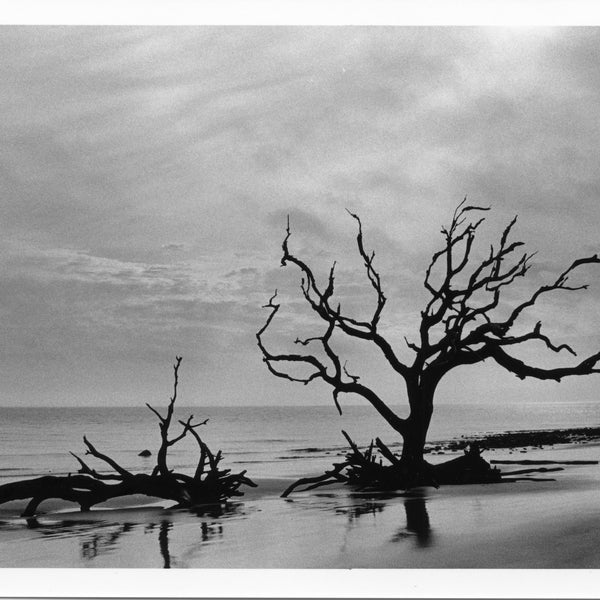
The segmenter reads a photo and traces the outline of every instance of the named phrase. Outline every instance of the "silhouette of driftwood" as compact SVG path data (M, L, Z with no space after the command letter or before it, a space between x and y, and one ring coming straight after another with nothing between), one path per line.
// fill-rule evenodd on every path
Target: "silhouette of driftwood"
M409 489L419 486L429 486L438 487L443 484L495 483L501 481L501 471L493 467L481 457L480 449L477 443L471 444L461 456L435 466L423 460L418 470L409 467L378 438L362 453L359 448L346 432L342 431L349 444L351 450L346 456L344 462L334 464L332 468L319 476L302 478L293 483L283 492L282 497L286 497L301 486L307 486L302 492L339 482L351 484L364 488L387 490ZM374 452L375 446L379 450L379 454L391 464L385 464Z
M541 468L523 469L515 471L505 472L502 473L503 477L533 473L541 473L563 471L564 469L563 467L559 467L551 468L539 467Z
M299 270L301 295L322 327L321 334L295 338L296 350L273 351L267 338L281 314L277 290L263 307L269 312L265 322L255 335L267 368L274 376L307 385L319 380L330 387L336 408L341 413L341 398L348 394L358 395L371 405L402 439L402 455L398 459L409 472L408 481L427 479L433 475L424 458L425 445L434 407L434 396L443 378L455 368L491 361L520 379L530 378L560 382L563 378L600 373L600 351L571 364L554 368L543 368L523 362L512 350L533 342L549 352L576 354L569 344L553 342L542 330L541 321L524 330L523 317L544 297L552 293L576 292L587 288L586 284L572 283L571 279L581 268L600 265L598 254L576 259L553 280L536 288L519 302L512 304L506 289L528 274L534 253L520 253L524 243L510 240L517 218L512 219L503 230L497 243L483 257L473 250L484 218L473 218L490 208L466 204L466 197L454 211L451 222L441 229L443 241L425 269L423 283L429 297L420 312L420 323L412 338L403 338L413 355L409 361L404 361L391 339L385 336L380 325L387 299L380 274L375 265L375 254L365 247L361 219L350 213L357 225L356 245L358 256L364 266L366 284L373 290L373 310L360 316L347 312L348 303L337 293L335 261L323 280L319 281L318 271L292 251L289 217L282 245L281 266L292 265ZM359 375L351 371L339 353L340 339L370 346L375 354L382 357L399 379L410 411L406 419L400 416L385 397L363 383ZM367 472L376 469L354 454L349 467ZM446 475L464 468L460 463L438 470ZM392 470L402 470L378 443L379 450L391 463Z
M490 464L481 457L481 451L479 446L476 442L471 444L465 450L463 455L448 461L438 464L433 467L436 478L440 484L461 484L484 483L498 483L501 479L501 474L500 470L496 468L492 468Z
M599 461L595 460L538 460L525 459L521 460L492 460L491 464L503 464L526 465L560 464L565 465L592 465L599 464Z
M122 466L109 456L101 452L84 436L85 454L93 457L109 466L113 472L98 472L76 454L71 453L81 466L77 475L47 476L0 485L0 504L16 500L31 499L21 516L30 517L36 513L41 502L53 498L77 503L83 511L88 511L93 506L113 498L137 494L175 501L180 507L189 507L202 504L221 503L232 497L244 495L239 488L244 485L255 487L255 483L245 475L246 471L232 474L230 469L221 469L222 452L213 453L195 430L209 421L194 423L192 414L186 421L178 421L182 428L176 436L170 437L169 431L172 424L175 403L177 398L178 374L182 358L176 356L173 393L164 416L151 406L146 405L158 417L161 443L156 455L156 464L150 474L132 472ZM193 475L176 472L168 468L168 450L189 434L194 438L199 447L199 459Z

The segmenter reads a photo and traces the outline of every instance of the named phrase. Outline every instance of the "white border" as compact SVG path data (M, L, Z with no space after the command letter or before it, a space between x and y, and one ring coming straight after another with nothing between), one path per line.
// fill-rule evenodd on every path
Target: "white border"
M9 24L83 25L87 24L106 25L288 25L444 25L529 26L600 25L600 3L594 0L174 0L0 0L0 23Z
M171 597L186 598L199 597L222 598L258 597L263 598L435 598L588 598L597 597L600 581L600 570L504 570L500 569L454 570L426 569L422 570L358 569L349 570L255 569L177 569L166 571L151 569L81 569L5 569L0 573L2 577L1 592L3 597L83 597L160 598Z
M342 570L179 569L168 571L149 569L1 569L1 597L214 597L249 597L418 598L435 597L458 598L524 598L528 597L583 598L597 596L600 585L600 571L586 570ZM93 0L0 0L0 23L23 25L405 25L455 25L531 26L600 25L600 3L595 0L229 0Z

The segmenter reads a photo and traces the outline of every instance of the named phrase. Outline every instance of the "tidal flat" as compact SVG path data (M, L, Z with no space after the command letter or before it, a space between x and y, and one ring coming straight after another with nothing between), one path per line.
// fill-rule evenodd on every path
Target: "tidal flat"
M405 492L378 492L358 491L339 485L309 492L296 493L285 499L278 496L290 481L282 478L257 480L260 486L224 508L208 507L196 511L176 509L137 497L82 513L60 502L47 502L43 514L31 519L20 518L20 503L5 504L0 510L0 567L210 568L409 569L475 569L600 568L600 467L596 464L566 464L563 470L496 484L419 488ZM598 460L600 445L589 443L565 444L546 449L531 449L522 454L506 449L485 452L486 459L570 462ZM517 470L517 465L505 465L502 470Z

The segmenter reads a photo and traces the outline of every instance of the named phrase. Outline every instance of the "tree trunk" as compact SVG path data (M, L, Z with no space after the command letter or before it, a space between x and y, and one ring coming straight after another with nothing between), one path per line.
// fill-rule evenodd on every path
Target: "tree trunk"
M433 411L433 399L434 391L431 386L426 387L414 385L408 385L408 398L410 409L410 413L407 421L405 430L402 434L403 439L402 460L409 464L413 463L418 464L423 461L424 448L429 427Z
M424 459L424 448L433 411L433 401L435 386L430 378L427 386L409 385L408 392L410 411L409 417L398 423L393 414L388 417L384 416L389 425L399 433L403 440L402 452L399 458L377 437L365 451L361 451L346 432L342 431L347 440L352 452L348 453L344 462L335 463L332 468L320 476L300 479L288 487L281 496L286 497L299 486L306 485L305 491L338 482L356 485L361 489L370 488L385 490L409 489L421 486L433 486L437 488L441 484L489 483L501 481L501 474L498 469L494 469L482 458L477 444L471 444L465 454L449 461L437 464L431 464ZM382 460L377 460L373 452L375 448L390 464L383 464Z
M403 443L400 462L401 466L401 477L409 487L416 485L435 483L431 467L424 459L424 449L433 411L433 402L434 386L427 387L408 384L408 397L410 409L410 413L407 419L405 428L402 433Z

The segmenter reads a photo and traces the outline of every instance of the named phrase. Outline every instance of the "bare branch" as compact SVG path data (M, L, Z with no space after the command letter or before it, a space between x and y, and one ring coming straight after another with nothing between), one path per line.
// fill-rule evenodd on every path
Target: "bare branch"
M170 471L167 464L167 458L168 448L177 442L185 436L190 428L189 423L191 423L192 416L182 434L169 441L169 430L174 411L174 407L177 399L178 383L178 373L182 361L182 357L177 356L176 361L173 367L174 380L173 385L173 393L168 404L166 417L162 417L158 412L149 405L146 405L159 417L159 427L161 439L161 444L157 453L157 461L153 473L159 473L165 476L169 475Z
M371 320L371 329L375 331L382 311L386 302L386 298L382 290L380 276L373 266L373 262L375 255L374 251L370 256L365 250L363 242L362 225L360 218L355 214L347 210L347 212L358 222L358 227L357 244L360 256L362 257L367 273L368 278L377 295L377 306L375 311Z
M359 381L360 377L359 376L351 375L347 370L347 361L346 361L343 366L343 370L345 375L353 382L355 383Z
M600 361L600 352L589 357L575 366L571 367L563 367L551 369L545 369L531 366L526 364L522 361L509 355L498 346L489 348L489 354L498 364L514 374L520 379L531 377L536 379L561 381L563 377L600 373L600 369L596 368L596 364Z
M72 452L69 453L80 463L81 468L78 472L82 474L90 475L96 479L101 480L116 480L121 481L124 479L122 475L108 474L101 474L96 471L88 466L79 456Z
M541 322L538 322L533 331L516 337L502 337L494 342L499 345L513 345L520 344L527 341L534 340L541 340L548 348L557 353L564 349L569 352L574 356L578 355L568 344L562 344L558 346L554 345L548 337L541 333Z
M124 468L119 465L115 460L108 456L99 452L87 438L88 437L84 436L83 441L87 448L86 454L91 455L105 462L124 478L128 478L133 477L133 474Z
M536 290L530 298L515 308L505 323L509 327L513 325L520 314L527 308L533 306L541 295L553 291L563 290L564 291L575 291L587 289L588 285L570 286L567 285L568 277L574 270L583 265L590 264L600 264L600 258L596 254L590 257L578 259L573 262L563 273L562 272L553 284L542 286Z
M146 406L158 417L159 421L159 422L164 423L165 421L164 417L155 409L148 403L146 403Z
M186 422L180 420L179 423L183 425L183 430L180 435L167 441L167 445L171 446L175 444L184 438L187 434L187 433L192 431L196 428L206 424L208 422L208 418L203 421L192 425L193 415L191 415Z
M406 343L409 348L416 352L419 352L420 348L415 344L409 341L407 337L405 336L404 335L404 339Z
M286 265L291 262L300 268L302 273L301 289L304 297L312 309L320 318L329 323L333 321L335 325L348 336L373 341L380 349L394 370L404 377L408 376L409 372L408 367L399 360L391 346L377 331L377 325L382 311L385 305L386 299L381 286L380 277L373 265L374 254L368 255L364 247L361 224L357 216L350 213L359 225L359 232L357 238L357 245L367 271L368 278L377 295L377 305L370 321L361 321L341 313L339 305L335 309L330 303L334 287L334 274L335 263L330 272L326 290L322 292L317 284L315 276L309 266L290 252L289 243L291 232L288 218L285 237L282 245L283 255L281 264ZM265 324L260 333L265 331L269 324ZM272 313L271 319L276 315ZM267 307L272 303L272 298Z
M446 241L445 247L434 254L427 270L425 284L433 296L422 315L420 346L409 346L418 353L412 367L418 370L430 365L447 369L448 365L472 363L474 356L482 356L481 344L513 345L536 340L543 342L547 348L555 352L563 350L576 354L568 344L557 345L540 332L541 324L527 334L515 336L509 333L520 315L525 309L533 305L542 294L555 290L571 291L586 289L585 285L568 285L569 275L580 265L600 262L597 256L575 260L557 279L553 284L540 287L524 302L517 306L506 320L495 319L493 313L500 303L502 290L513 283L517 278L524 277L530 269L532 254L525 253L516 261L503 268L504 264L524 242L509 242L509 237L517 221L517 217L513 218L503 230L497 248L491 247L488 257L478 264L471 273L466 284L461 286L456 280L457 273L464 269L469 261L469 254L474 235L470 228L481 223L469 224L465 219L466 208L461 205L455 211L451 225L443 230ZM446 260L446 275L439 288L433 287L430 282L432 268L444 256ZM461 240L465 240L464 254L456 267L453 254ZM443 324L443 333L436 342L431 341L432 332L437 324Z
M197 467L193 479L199 481L204 473L204 469L207 457L211 457L211 464L214 464L214 459L207 445L203 441L195 430L198 427L207 423L208 419L205 420L191 427L188 425L191 421L192 417L190 417L187 422L181 421L180 419L179 423L184 426L184 430L187 434L188 430L198 443L200 451L200 455Z
M335 317L328 321L327 330L323 336L310 338L306 343L320 341L323 348L331 363L332 368L328 369L323 362L313 355L287 354L274 354L268 350L264 343L263 336L281 306L275 302L276 292L264 307L271 310L265 324L256 334L257 342L263 354L263 360L271 373L277 377L300 383L307 384L317 379L321 379L332 386L332 395L337 410L341 413L339 398L339 393L353 393L361 396L366 399L395 427L399 430L404 428L405 424L403 420L393 413L381 398L370 389L358 383L358 377L349 375L341 366L339 358L330 346L329 342L337 322ZM280 370L275 367L276 363L302 364L314 367L313 373L304 377L293 375L286 371ZM350 381L344 381L343 375L348 377Z

